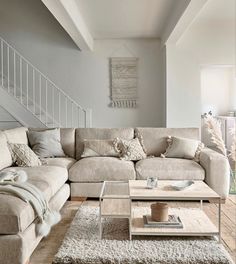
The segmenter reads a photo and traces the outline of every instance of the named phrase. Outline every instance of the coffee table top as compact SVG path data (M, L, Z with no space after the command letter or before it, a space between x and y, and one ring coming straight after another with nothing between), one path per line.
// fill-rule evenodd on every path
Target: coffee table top
M220 199L220 196L214 191L205 183L202 181L194 181L194 184L187 188L183 190L179 191L173 190L169 185L179 181L169 180L158 180L158 187L154 189L150 189L146 188L147 183L146 180L130 180L129 183L130 198L136 200L134 199L149 200L193 200L216 199Z

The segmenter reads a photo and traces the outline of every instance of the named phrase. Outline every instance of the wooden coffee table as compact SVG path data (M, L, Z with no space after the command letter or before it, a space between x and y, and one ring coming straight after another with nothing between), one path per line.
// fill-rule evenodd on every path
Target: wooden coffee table
M128 182L104 182L100 197L100 233L102 238L102 217L125 218L129 218L129 224L130 240L134 235L149 236L219 236L219 243L221 239L221 230L220 226L221 220L221 200L219 195L211 189L208 185L201 181L194 181L194 184L184 190L178 191L173 190L170 186L174 181L159 180L157 189L147 189L145 180L132 180ZM183 223L183 229L173 228L154 228L144 227L143 216L140 212L140 210L134 210L134 201L183 201L185 200L194 201L200 201L200 204L199 208L170 208L169 213L178 215ZM216 227L211 221L202 209L202 200L210 200L218 203L218 226ZM126 187L121 192L118 187L122 185Z

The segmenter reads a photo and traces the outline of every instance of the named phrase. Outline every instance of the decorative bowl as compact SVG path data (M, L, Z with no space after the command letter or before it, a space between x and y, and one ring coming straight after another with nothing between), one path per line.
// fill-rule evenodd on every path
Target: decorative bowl
M185 180L181 181L175 182L169 186L173 187L172 188L179 191L185 189L189 187L193 184L194 184L194 181L190 180Z

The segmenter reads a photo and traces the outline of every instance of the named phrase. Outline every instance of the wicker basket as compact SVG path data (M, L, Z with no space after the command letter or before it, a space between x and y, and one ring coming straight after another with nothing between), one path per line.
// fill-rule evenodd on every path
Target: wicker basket
M166 203L157 202L157 203L151 205L151 217L153 221L161 222L168 221L168 204Z

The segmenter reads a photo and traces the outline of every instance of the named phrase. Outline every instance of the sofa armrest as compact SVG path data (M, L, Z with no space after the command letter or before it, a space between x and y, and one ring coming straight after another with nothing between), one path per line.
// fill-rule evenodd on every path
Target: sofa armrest
M220 195L222 199L226 199L229 193L230 183L230 166L227 157L226 157L219 153L213 150L208 148L204 148L200 154L200 164L205 170L205 181L214 191Z

